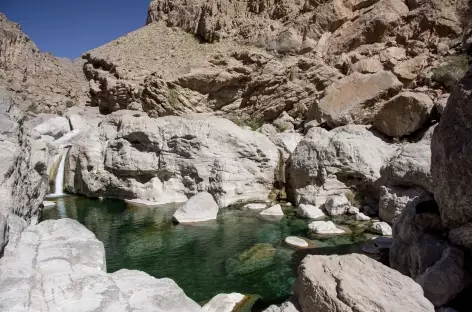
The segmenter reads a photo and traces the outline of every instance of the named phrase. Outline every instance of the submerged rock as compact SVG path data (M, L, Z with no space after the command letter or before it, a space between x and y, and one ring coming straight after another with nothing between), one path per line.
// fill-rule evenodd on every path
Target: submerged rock
M226 261L226 269L229 275L239 275L246 274L260 270L269 267L275 263L275 258L277 254L277 249L269 244L257 244L255 245L238 256L231 258Z
M366 256L358 254L340 256L336 255L330 256L306 256L299 268L299 276L295 284L295 293L298 297L299 302L303 312L336 311L348 312L353 311L373 312L384 311L395 312L400 311L433 312L435 307L424 297L421 287L411 279L392 269Z
M174 220L180 223L185 223L200 222L204 221L213 220L217 218L219 208L217 203L213 199L212 195L206 192L202 192L192 197L181 207L177 209L173 216Z
M107 312L130 311L149 311L194 312L201 311L201 307L185 295L175 282L168 278L157 279L143 272L131 270L121 270L111 274L106 274L104 244L97 240L94 234L76 221L69 219L49 220L28 228L22 233L16 250L0 259L0 311L37 311L38 307L47 307L51 311L73 311L79 309L84 312L101 311ZM34 294L34 303L30 300Z

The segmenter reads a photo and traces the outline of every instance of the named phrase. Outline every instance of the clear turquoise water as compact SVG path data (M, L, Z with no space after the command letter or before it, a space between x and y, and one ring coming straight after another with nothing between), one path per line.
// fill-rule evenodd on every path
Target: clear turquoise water
M121 201L107 199L103 201L71 196L57 199L57 207L43 212L42 220L66 217L76 219L94 233L105 245L107 261L107 269L110 273L123 268L142 270L158 278L169 277L176 281L189 297L198 302L205 302L218 293L239 292L245 294L257 294L262 298L257 304L262 307L283 301L291 295L294 281L296 277L296 268L305 254L341 254L359 251L359 242L366 238L363 234L313 241L313 249L298 251L285 245L283 241L285 237L293 235L307 237L307 221L296 218L290 207L285 209L287 216L279 221L269 221L261 219L257 213L246 210L232 209L221 209L217 220L191 225L172 224L172 216L177 206L171 205L152 208L144 207L130 206ZM276 249L277 255L269 264L247 274L235 274L228 269L228 263L256 244L270 244Z

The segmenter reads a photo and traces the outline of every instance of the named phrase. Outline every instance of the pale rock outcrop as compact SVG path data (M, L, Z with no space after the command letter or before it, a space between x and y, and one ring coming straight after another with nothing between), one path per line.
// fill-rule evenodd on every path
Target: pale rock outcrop
M277 204L260 212L261 215L272 216L283 216L284 214L280 205L281 204Z
M311 219L315 219L322 218L326 216L324 212L318 207L312 205L304 204L300 204L297 209L297 214L299 217Z
M335 224L331 221L314 221L308 224L308 230L316 234L343 234L346 232L345 231L339 228L337 228Z
M57 116L45 116L45 121L34 127L33 130L42 136L50 136L56 139L60 138L71 130L68 118Z
M387 71L381 71L374 74L365 74L355 73L340 80L325 89L325 95L319 102L312 105L308 114L308 120L316 120L319 122L327 122L329 126L334 127L350 124L367 124L371 122L380 108L381 100L391 97L401 90L402 85L392 73Z
M287 160L288 158L293 152L299 143L303 138L303 137L304 136L299 133L279 133L272 136L269 136L270 140L278 147L283 151L284 159Z
M42 311L46 309L53 311L72 311L80 307L80 311L155 311L196 312L201 311L201 307L186 296L182 290L170 279L157 279L139 271L121 270L111 274L106 274L105 256L103 244L96 239L94 235L78 222L70 219L62 219L57 221L49 220L27 228L22 234L16 251L0 259L0 310L5 311Z
M384 104L375 118L373 125L375 129L389 136L396 137L404 136L410 134L424 126L427 121L431 117L431 113L434 106L433 102L429 96L422 93L402 92Z
M202 192L193 196L182 206L177 209L172 218L179 223L187 223L200 222L204 221L213 220L217 218L219 208L217 203L213 199L212 195L206 192Z
M408 203L415 198L424 192L420 189L406 189L395 187L388 187L382 186L380 192L379 211L379 215L380 219L384 221L389 223L393 223L395 219L399 216Z
M392 234L392 229L388 223L384 222L374 222L370 228L368 229L372 232L376 234L384 235L385 236L391 236Z
M390 251L390 266L401 273L411 277L421 285L427 298L437 307L444 305L459 294L467 284L468 276L463 251L449 243L442 234L446 231L443 226L437 205L431 197L426 194L411 200L393 225L393 232L394 242Z
M390 159L381 170L382 179L385 181L384 184L394 185L412 188L417 187L422 188L430 192L433 192L433 184L431 172L431 140L436 124L428 129L422 135L419 141L404 144L399 146L399 148L395 156Z
M448 93L444 93L446 94L443 94L437 99L435 103L435 107L439 114L442 115L446 107L450 94Z
M326 211L328 215L333 216L342 215L346 214L348 210L350 205L348 200L346 196L344 194L340 195L336 195L328 197L324 206L323 206Z
M140 112L120 111L107 116L99 126L89 130L82 141L74 144L69 153L65 184L67 191L93 197L112 197L126 199L135 199L155 203L185 202L189 196L205 191L211 194L221 208L241 201L266 200L273 188L275 172L279 161L279 153L277 147L265 136L256 132L244 130L228 120L202 115L194 115L186 118L178 117L167 117L152 119Z
M219 294L214 297L207 303L202 307L202 312L232 312L236 305L242 301L246 297L239 293L231 293L229 294Z
M300 143L292 154L288 170L289 182L289 194L296 204L310 204L316 206L320 206L324 204L329 196L344 194L351 186L355 186L358 191L378 189L377 183L380 178L380 170L390 158L395 154L396 148L390 144L386 143L381 137L374 132L368 130L366 126L354 125L349 125L329 131L321 128L312 128Z
M292 236L290 236L285 238L285 243L291 246L295 247L304 248L309 246L309 245L307 241L298 237Z
M357 254L340 256L336 255L330 256L307 256L299 268L299 275L295 284L295 292L303 312L334 311L346 312L355 311L373 312L378 311L422 311L434 312L434 307L424 296L421 287L408 277L366 256Z

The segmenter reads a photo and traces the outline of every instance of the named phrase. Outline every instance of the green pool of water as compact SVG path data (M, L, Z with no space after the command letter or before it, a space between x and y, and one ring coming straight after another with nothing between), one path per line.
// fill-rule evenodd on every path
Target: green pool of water
M287 216L279 221L262 220L257 213L246 210L234 209L221 209L217 220L191 225L173 224L172 217L177 205L170 205L151 208L147 207L130 206L120 200L97 200L71 196L56 199L57 204L55 208L43 211L42 220L68 217L77 220L93 232L104 244L106 251L108 273L124 268L141 270L158 278L168 277L176 281L189 297L200 303L208 300L220 293L239 292L245 294L256 294L260 296L259 306L264 307L272 303L281 302L291 295L296 275L296 268L305 254L341 254L359 251L360 247L358 242L365 239L363 234L347 237L313 241L313 246L318 248L297 251L284 244L284 238L291 235L307 237L307 221L296 218L294 212L287 208ZM251 250L257 244L262 247Z

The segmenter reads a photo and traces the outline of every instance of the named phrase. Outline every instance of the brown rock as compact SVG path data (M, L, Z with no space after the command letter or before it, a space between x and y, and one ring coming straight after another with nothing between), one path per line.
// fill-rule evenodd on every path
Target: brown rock
M402 92L387 102L380 110L376 116L373 125L375 129L389 136L395 137L399 137L410 134L421 128L430 117L434 104L430 97L427 95L422 93Z
M384 98L394 95L401 89L402 85L392 73L386 71L382 71L374 74L365 74L355 73L340 80L328 87L325 91L325 96L320 100L319 104L313 104L308 114L308 120L326 121L331 127L335 127L348 124L367 124L371 122L378 110L377 103Z
M427 61L428 57L424 55L421 55L400 63L394 67L393 71L398 78L404 80L411 81L417 78L418 74L428 65Z

